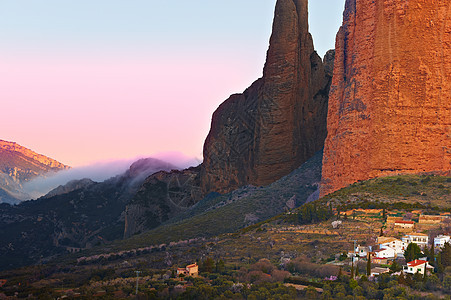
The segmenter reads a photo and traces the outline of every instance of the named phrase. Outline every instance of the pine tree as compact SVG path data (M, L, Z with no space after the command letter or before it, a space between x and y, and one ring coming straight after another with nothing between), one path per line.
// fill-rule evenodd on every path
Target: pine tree
M218 273L222 274L225 270L225 264L223 260L221 258L220 260L216 262L216 266L215 269L216 273Z
M355 278L354 277L354 261L352 261L351 270L351 279Z
M381 226L380 233L380 237L383 237L384 236L383 229Z

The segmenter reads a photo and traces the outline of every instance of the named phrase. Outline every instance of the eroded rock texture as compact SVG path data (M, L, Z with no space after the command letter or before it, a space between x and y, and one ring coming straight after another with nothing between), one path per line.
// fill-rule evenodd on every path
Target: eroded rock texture
M146 178L144 182L133 198L127 205L124 214L125 218L124 239L133 235L156 227L173 217L185 211L201 199L200 182L199 180L200 166L190 168L183 170L161 171L153 174Z
M381 1L359 0L346 0L343 24L337 35L334 75L330 93L328 117L328 134L325 145L321 196L358 181L391 174L428 172L449 173L451 156L451 84L451 2L447 0L389 0Z
M321 59L314 50L311 36L308 31L308 17L307 0L279 0L276 4L272 35L262 78L258 79L244 93L233 95L221 105L213 114L211 128L204 145L204 161L201 173L202 192L227 192L244 185L266 185L290 173L323 147L326 131L327 101L331 75L326 73ZM327 56L328 70L333 69L333 60L329 60L332 52Z

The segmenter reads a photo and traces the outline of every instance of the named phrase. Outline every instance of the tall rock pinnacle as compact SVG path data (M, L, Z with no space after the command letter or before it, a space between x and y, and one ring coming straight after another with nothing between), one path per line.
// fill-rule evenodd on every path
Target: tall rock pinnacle
M427 172L450 173L451 159L451 2L447 0L426 1L422 0L387 0L381 1L359 0L346 0L343 24L337 35L334 75L330 93L327 127L328 131L323 160L323 178L321 195L327 194L357 181L382 176L403 173L418 173Z
M323 147L326 131L327 103L331 74L326 72L322 60L314 50L311 36L308 31L308 11L307 0L277 0L272 35L262 78L258 79L242 94L235 94L219 106L213 115L211 128L204 145L204 161L201 173L202 191L206 193L212 191L223 193L247 184L266 185L290 173ZM331 52L327 63L332 66Z

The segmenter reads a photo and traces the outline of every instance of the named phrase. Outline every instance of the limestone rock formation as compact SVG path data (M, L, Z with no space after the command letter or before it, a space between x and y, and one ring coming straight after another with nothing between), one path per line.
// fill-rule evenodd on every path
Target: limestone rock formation
M263 77L254 82L244 93L233 95L218 107L213 115L211 128L204 145L204 160L201 172L202 193L213 192L225 193L243 185L267 185L288 174L312 156L323 147L326 131L327 101L331 75L326 73L322 60L314 50L311 36L308 31L308 13L307 0L277 0L272 32L267 58L263 72ZM329 69L333 67L329 58Z
M12 177L15 181L22 182L26 181L41 174L53 171L58 171L64 169L68 169L69 167L57 161L43 155L39 154L16 143L0 140L0 171Z
M0 203L4 202L9 203L17 203L23 200L30 199L30 196L22 190L23 188L22 184L38 176L44 176L49 173L53 173L61 170L68 169L69 167L57 161L43 155L39 154L16 143L0 140Z
M334 75L330 93L327 128L328 132L324 152L321 195L327 194L357 181L392 174L432 172L449 173L451 159L451 2L447 0L428 1L420 0L387 0L381 1L359 0L346 0L343 24L337 35Z

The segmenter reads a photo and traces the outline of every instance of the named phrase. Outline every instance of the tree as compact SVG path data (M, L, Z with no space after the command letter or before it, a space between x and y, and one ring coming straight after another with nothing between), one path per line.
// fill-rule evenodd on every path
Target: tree
M390 270L393 272L397 272L402 270L402 266L398 264L396 260L395 259L390 267Z
M368 253L367 260L366 273L368 277L371 275L371 255L372 254Z
M220 260L216 262L216 273L218 273L222 274L225 270L225 264L223 260L221 258Z
M423 254L421 250L417 244L415 243L409 243L409 244L404 252L404 256L406 260L406 262L409 262L422 257Z
M451 275L446 275L443 280L443 286L445 290L451 292Z
M445 268L449 266L451 266L451 246L449 242L448 242L446 243L445 243L443 248L440 253L440 260L443 267Z
M432 242L431 247L429 251L428 260L430 265L435 266L435 255L434 242Z
M200 269L201 269L202 272L206 272L211 273L213 271L215 264L214 260L212 258L208 257L203 262Z

